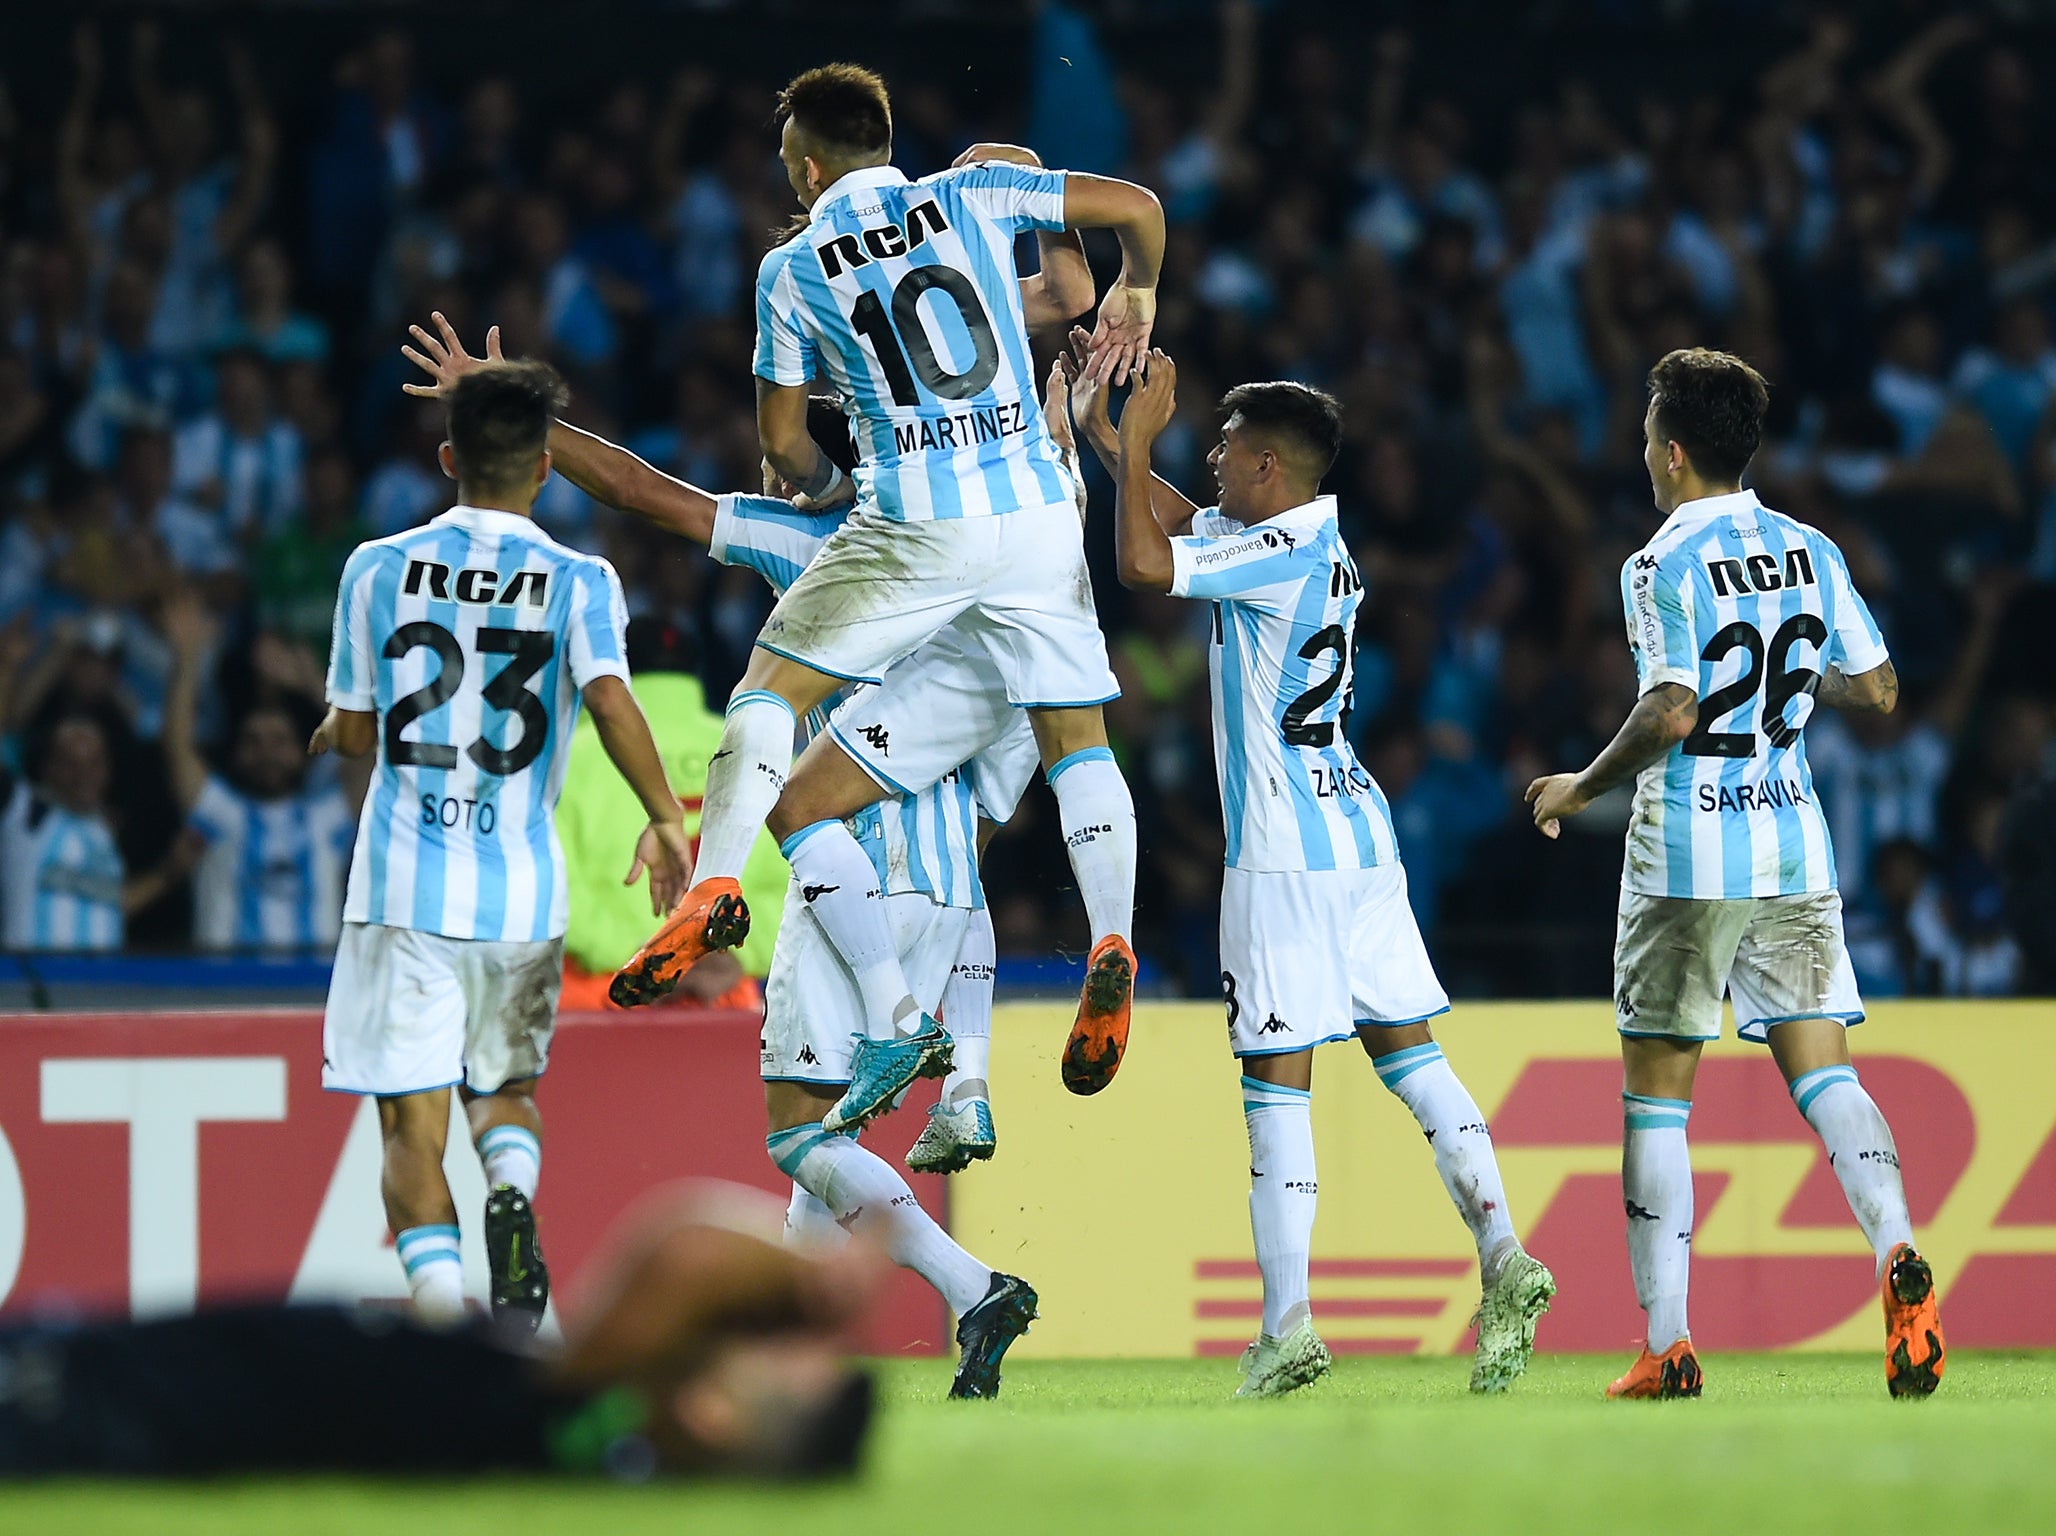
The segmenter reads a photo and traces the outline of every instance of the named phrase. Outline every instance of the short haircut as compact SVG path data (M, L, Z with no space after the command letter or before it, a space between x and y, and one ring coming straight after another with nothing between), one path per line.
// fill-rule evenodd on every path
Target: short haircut
M1240 414L1244 428L1273 442L1318 484L1337 460L1342 444L1342 419L1340 402L1324 391L1293 381L1247 383L1233 388L1222 398L1221 409L1228 415Z
M1758 371L1732 354L1704 348L1672 350L1649 371L1647 384L1658 440L1679 443L1697 474L1711 483L1738 483L1759 445L1770 398L1766 381Z
M858 160L890 153L892 137L891 111L886 84L876 72L855 64L835 63L812 68L791 80L778 95L774 119L780 126L791 120L806 137L836 159Z
M538 360L485 363L460 377L446 398L446 428L461 483L498 488L517 486L531 475L536 458L545 448L552 420L568 405L569 393L555 369Z
M806 421L809 434L824 456L845 474L854 475L859 458L848 418L839 399L833 396L809 396Z

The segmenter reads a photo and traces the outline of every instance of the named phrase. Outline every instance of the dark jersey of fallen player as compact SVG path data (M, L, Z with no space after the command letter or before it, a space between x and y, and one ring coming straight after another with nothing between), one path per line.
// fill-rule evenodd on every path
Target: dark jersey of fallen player
M81 1473L174 1477L289 1470L413 1474L572 1470L648 1475L655 1459L634 1431L640 1411L620 1394L583 1398L550 1386L536 1362L499 1347L481 1332L427 1333L391 1313L320 1308L250 1308L132 1325L40 1326L0 1331L0 1476Z

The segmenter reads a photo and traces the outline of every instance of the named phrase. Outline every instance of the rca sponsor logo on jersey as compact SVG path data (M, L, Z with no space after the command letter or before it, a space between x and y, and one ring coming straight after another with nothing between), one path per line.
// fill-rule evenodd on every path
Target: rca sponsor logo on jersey
M908 208L903 224L890 221L834 237L815 248L825 274L830 280L873 262L903 257L927 243L932 236L946 231L951 227L938 204L933 199ZM858 217L884 212L881 205L853 211Z
M1222 1006L1195 1003L1138 1009L1130 1051L1152 1069L1125 1082L1124 1125L1076 1116L1047 1065L1048 1042L1068 1021L1068 1010L1002 1006L993 1034L992 1076L1017 1085L1005 1153L952 1192L952 1229L971 1250L1013 1252L1044 1293L1093 1297L1091 1306L1049 1309L1017 1350L1049 1356L1236 1356L1259 1323L1262 1283L1249 1252L1247 1147L1236 1120L1237 1080L1214 1031ZM1918 1239L1935 1268L1949 1341L1963 1349L2056 1347L2056 1193L2056 1106L2045 1087L2056 1066L2056 1008L2047 1002L1879 1002L1849 1037L1859 1073L1891 1124ZM1692 1332L1701 1349L1877 1351L1881 1343L1874 1264L1829 1161L1764 1050L1730 1038L1707 1047L1696 1081L1691 1136L1698 1206L1693 1237ZM1619 1056L1608 1002L1459 1005L1435 1030L1489 1123L1522 1241L1554 1271L1561 1289L1537 1336L1542 1350L1616 1353L1642 1326L1624 1247ZM1468 1354L1478 1263L1417 1126L1347 1045L1317 1067L1313 1111L1321 1204L1311 1268L1313 1313L1334 1352ZM1090 1208L1048 1200L1050 1171L1121 1166L1126 1195ZM1661 1206L1627 1214L1639 1226L1668 1219ZM1157 1128L1138 1142L1132 1124Z
M1728 597L1750 592L1763 593L1797 586L1818 584L1809 551L1802 544L1786 551L1782 565L1777 557L1768 553L1758 553L1743 557L1727 557L1709 560L1706 564L1716 597Z
M425 594L435 599L477 606L510 606L520 602L538 610L547 606L548 572L524 569L505 574L487 567L465 567L455 571L447 564L416 557L407 563L402 592L410 596Z

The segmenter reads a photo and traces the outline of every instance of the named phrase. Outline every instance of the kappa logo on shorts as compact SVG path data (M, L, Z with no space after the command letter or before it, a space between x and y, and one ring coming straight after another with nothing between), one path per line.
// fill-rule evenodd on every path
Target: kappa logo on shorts
M1629 995L1623 992L1616 1005L1617 1016L1621 1018L1632 1018L1637 1016L1635 1007Z
M889 755L889 731L884 725L875 723L863 728L859 733L872 747L882 755Z
M797 1063L805 1065L819 1065L819 1059L809 1045L802 1044L794 1059Z
M1291 1027L1273 1012L1269 1014L1258 1030L1259 1035L1263 1035L1284 1032L1291 1032Z

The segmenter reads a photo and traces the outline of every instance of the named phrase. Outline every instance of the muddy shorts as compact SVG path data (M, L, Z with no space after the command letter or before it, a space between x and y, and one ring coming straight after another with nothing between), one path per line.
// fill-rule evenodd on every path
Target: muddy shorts
M1830 1017L1849 1025L1862 1021L1863 1009L1844 941L1839 893L1829 891L1739 900L1696 900L1623 892L1618 915L1614 991L1617 1027L1622 1035L1709 1040L1720 1037L1723 995L1732 998L1739 1037L1763 1044L1770 1026L1800 1019Z
M323 1086L332 1091L394 1096L463 1084L480 1093L496 1092L508 1082L540 1075L546 1069L563 970L563 938L534 941L467 940L375 924L345 923L340 938L325 1011Z

